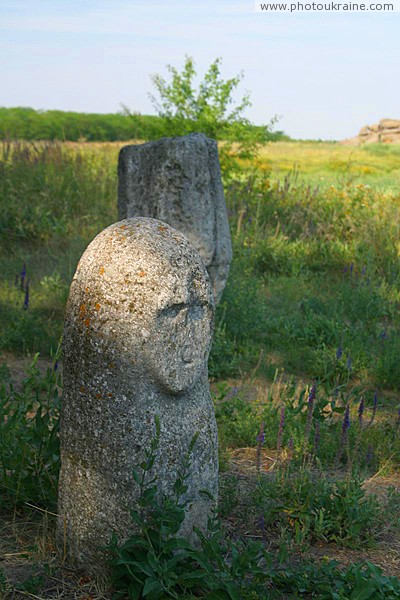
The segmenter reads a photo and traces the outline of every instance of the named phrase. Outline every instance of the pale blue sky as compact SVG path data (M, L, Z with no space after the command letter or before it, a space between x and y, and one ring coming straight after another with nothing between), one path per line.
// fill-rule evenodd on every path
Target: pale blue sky
M339 139L355 135L362 125L372 123L384 117L400 118L400 13L302 14L255 14L253 0L154 1L122 0L0 0L0 106L30 106L37 109L58 109L91 112L118 112L122 103L144 114L155 113L147 94L153 90L149 75L157 73L167 76L166 64L182 67L185 54L193 56L200 75L217 56L223 58L222 75L229 77L244 71L241 91L250 90L253 105L246 115L257 123L266 123L275 114L282 116L277 127L293 137Z

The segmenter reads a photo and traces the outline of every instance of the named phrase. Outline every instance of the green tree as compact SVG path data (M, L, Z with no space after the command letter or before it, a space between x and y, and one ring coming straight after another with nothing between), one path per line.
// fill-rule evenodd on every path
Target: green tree
M243 73L229 79L224 80L221 75L222 58L218 58L210 65L203 79L196 88L195 80L197 75L194 60L187 55L182 71L168 64L167 68L171 76L169 81L157 74L151 77L157 94L150 97L159 115L165 120L165 135L183 135L194 132L201 132L214 139L221 141L220 150L221 166L226 169L237 165L237 158L255 158L260 144L268 139L274 119L267 125L256 127L244 116L245 110L251 106L250 96L247 91L238 102L234 102L233 95L243 78Z

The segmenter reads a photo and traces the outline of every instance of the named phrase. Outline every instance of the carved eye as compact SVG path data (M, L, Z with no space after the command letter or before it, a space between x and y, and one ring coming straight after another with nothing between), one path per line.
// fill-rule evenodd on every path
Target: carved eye
M186 306L184 303L176 303L178 304L173 304L169 306L168 306L161 310L160 315L163 317L176 318Z

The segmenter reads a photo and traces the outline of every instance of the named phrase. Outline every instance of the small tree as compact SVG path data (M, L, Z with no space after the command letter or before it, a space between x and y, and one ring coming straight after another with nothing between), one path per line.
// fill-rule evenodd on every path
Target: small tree
M201 132L210 137L223 142L220 147L221 166L226 169L237 165L237 158L255 158L259 145L267 141L270 128L274 120L268 126L256 127L242 115L251 104L248 91L235 106L232 95L244 77L242 73L230 79L223 80L220 71L222 59L218 58L212 63L196 89L194 80L196 76L195 63L191 57L187 56L182 72L170 65L166 66L172 79L168 82L158 74L151 76L158 96L149 95L159 115L165 120L165 135L183 135L194 132Z

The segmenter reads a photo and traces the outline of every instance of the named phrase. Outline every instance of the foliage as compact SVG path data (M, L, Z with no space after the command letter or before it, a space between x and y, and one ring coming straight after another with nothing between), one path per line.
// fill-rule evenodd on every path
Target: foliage
M309 467L296 468L292 470L279 470L274 479L264 477L260 479L259 494L259 501L264 518L265 526L273 526L292 531L297 544L302 545L313 540L322 540L344 546L361 547L372 542L378 524L379 504L373 496L366 496L361 480L354 477L336 481L320 473L313 473Z
M227 287L217 313L216 334L210 362L210 372L215 378L239 376L257 368L257 374L272 377L276 369L285 368L287 372L329 380L332 386L340 369L345 384L347 357L351 358L352 368L348 383L361 378L373 390L377 385L398 389L397 357L400 351L397 248L399 209L397 196L364 185L343 183L320 190L313 186L301 185L294 175L277 184L254 168L226 182L226 196L234 248L234 258ZM45 352L56 346L61 330L66 296L77 263L85 247L98 232L117 219L115 166L118 148L92 145L28 144L4 144L0 165L0 199L3 217L0 226L0 316L3 326L0 331L0 348L20 352ZM29 275L30 298L28 310L24 310L24 292L13 285L25 261ZM307 145L288 143L287 148L295 147L307 156ZM342 344L343 359L335 365L336 348ZM276 146L269 146L269 153L273 155ZM335 181L333 166L329 176Z
M137 139L142 140L161 136L164 125L162 119L156 116L137 115L134 122L124 114L98 114L69 112L52 110L48 111L38 111L31 108L0 108L0 139L6 140L13 139L25 140L94 141L112 141Z
M295 593L297 597L304 597L304 594L309 594L313 597L325 600L393 600L400 598L400 579L383 575L382 570L369 562L353 564L346 569L342 569L335 560L319 564L304 564L297 567L287 567L273 574L273 582L278 589L291 593Z
M156 418L156 433L146 454L146 460L140 464L140 471L133 471L133 477L139 487L138 509L131 510L132 520L138 531L120 546L115 533L108 547L113 557L110 562L112 569L112 584L115 591L114 598L130 598L134 600L144 597L154 600L161 598L189 598L200 593L211 600L226 599L236 600L239 596L244 575L250 573L255 577L262 572L258 567L258 563L263 554L261 546L254 543L233 548L229 563L225 557L226 550L221 544L221 532L216 519L211 519L209 535L204 535L200 530L194 529L199 539L199 548L195 548L187 541L179 536L179 531L184 519L187 502L185 495L188 489L186 482L189 475L191 453L196 442L196 436L193 438L174 485L174 496L159 498L157 491L157 478L154 474L153 467L157 457L160 435L160 424Z
M153 75L152 80L158 97L150 96L159 115L164 119L166 135L182 135L194 132L201 132L211 138L224 141L220 148L220 156L223 169L233 166L232 155L241 158L254 159L259 145L267 140L270 126L254 127L243 114L251 104L249 94L245 93L236 105L231 109L234 94L241 81L243 74L224 80L221 76L221 67L222 61L219 57L210 65L201 82L195 87L196 70L194 60L187 55L181 72L169 64L167 68L171 77L170 83L159 75Z
M0 594L1 594L6 592L7 584L7 577L1 565L0 568Z
M243 544L229 540L230 552L222 541L222 532L217 518L211 519L210 530L207 536L196 530L201 546L196 548L177 536L184 517L185 503L181 500L187 489L185 484L190 468L190 449L184 460L183 468L175 484L175 498L158 498L156 479L152 470L156 459L160 433L159 423L156 421L156 432L145 460L140 466L141 472L134 472L134 478L141 489L138 509L130 512L138 532L120 546L114 534L108 549L112 552L112 580L115 592L114 598L192 598L200 596L211 599L248 598L264 597L279 598L281 591L296 594L312 593L314 597L328 599L399 598L400 582L394 577L383 576L382 570L370 563L355 564L346 569L340 569L335 561L312 564L305 563L295 565L279 563L257 543ZM352 545L365 541L377 520L377 502L372 498L366 498L358 480L349 480L336 483L325 480L318 482L310 480L311 471L304 469L297 479L284 475L271 493L271 483L260 479L259 494L262 500L275 501L271 514L274 519L278 513L276 501L280 503L279 510L298 532L298 542L304 542L304 525L316 538ZM236 495L237 490L230 483L225 493ZM229 510L229 500L221 505ZM277 479L283 474L278 472Z
M257 433L260 423L264 423L264 442L267 448L277 448L279 435L284 454L288 452L289 443L292 445L292 459L298 467L316 457L325 470L345 466L348 472L356 469L355 474L377 468L390 470L400 463L400 421L396 413L396 407L392 405L392 410L383 413L379 407L380 401L377 394L365 396L363 420L360 424L360 397L358 390L354 390L352 394L338 388L320 388L310 410L309 394L311 389L295 384L294 379L284 382L277 371L274 382L264 390L259 390L260 396L250 401L243 398L243 390L221 385L214 396L220 443L222 451L243 447L257 447ZM350 423L344 439L343 428L346 405L348 405ZM284 427L279 434L281 408L284 407ZM294 480L301 484L301 480Z
M58 437L59 419L59 390L61 383L57 370L48 368L44 377L37 366L38 354L33 359L19 392L10 381L9 371L4 364L0 368L0 507L18 506L27 502L50 508L56 506L59 463L59 442ZM53 361L55 366L60 354L56 354Z
M269 598L298 597L307 594L322 600L400 598L400 581L382 574L382 570L370 563L356 564L344 569L334 562L289 561L290 546L294 543L297 550L313 539L354 546L371 541L376 532L378 504L374 498L365 494L361 480L348 471L346 479L338 480L322 474L320 460L326 451L322 443L326 435L328 445L334 444L343 426L341 417L335 430L330 428L331 419L324 412L329 404L320 391L315 390L310 439L314 435L317 422L321 428L321 446L303 443L307 431L309 399L313 389L301 391L293 384L284 385L277 380L275 389L271 389L264 417L270 419L264 428L266 436L255 436L260 415L257 403L252 415L250 403L240 399L237 391L220 386L217 410L219 425L230 422L235 431L242 419L234 419L237 412L247 421L244 430L252 431L252 440L261 447L266 442L270 448L281 434L277 468L270 474L260 474L256 481L256 494L246 490L244 519L255 511L263 517L263 540L271 538L269 528L285 543L278 553L267 552L260 542L244 542L238 530L230 538L222 524L234 510L240 531L238 504L239 498L238 477L228 477L223 486L219 512L210 521L207 536L196 530L198 543L193 546L178 536L186 506L187 481L190 474L192 450L196 442L194 438L182 463L171 497L160 496L157 484L156 463L161 427L157 418L154 437L150 442L144 460L132 476L140 489L138 505L130 512L137 532L121 545L114 534L109 547L115 598L188 598L203 597L216 600ZM58 390L61 385L55 355L53 367L43 377L37 366L37 356L29 368L20 392L16 392L7 367L1 366L2 391L1 396L0 443L1 465L0 496L3 508L28 502L52 509L54 505L58 471L59 451L57 439ZM386 504L380 506L380 525L386 520L391 531L397 535L399 512L399 493L391 489ZM358 438L356 421L359 416L359 408L356 416L352 412L350 429L356 429L356 435L349 439L349 454L352 458L351 468L356 471L362 464L362 439ZM28 579L12 588L38 594L45 583L42 569L36 569ZM386 427L375 433L376 441L385 436L393 444L393 430ZM370 436L376 423L364 413L365 427L362 433ZM0 572L0 591L13 593L7 582L6 574ZM286 398L285 421L283 427L279 405L274 405ZM293 454L289 453L290 437L294 436ZM227 443L226 428L220 442Z

